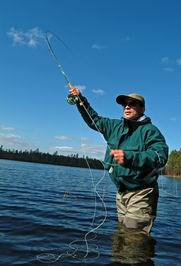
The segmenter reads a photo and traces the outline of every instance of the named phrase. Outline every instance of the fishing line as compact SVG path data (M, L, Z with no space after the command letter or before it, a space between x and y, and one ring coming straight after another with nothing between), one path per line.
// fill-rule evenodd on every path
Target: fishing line
M97 237L96 236L95 232L103 225L107 218L107 210L106 205L104 201L104 198L102 197L101 196L97 190L98 185L101 183L105 176L105 170L103 162L100 160L101 164L103 165L104 173L102 177L100 179L96 184L94 184L94 180L90 165L86 157L85 158L86 162L90 173L94 192L95 194L95 206L96 204L96 198L98 197L100 200L104 210L104 216L101 222L95 227L90 229L84 236L82 240L75 240L68 244L71 249L74 249L73 253L65 252L67 253L60 254L46 253L42 253L37 256L37 260L38 260L43 263L52 263L56 262L62 258L63 257L69 257L76 258L79 256L76 254L78 250L79 252L79 248L75 248L74 245L83 242L86 247L86 251L84 255L85 256L80 257L83 259L87 258L91 250L89 246L89 240L93 240ZM69 88L73 87L71 84L70 80L64 70L63 66L60 62L56 55L50 42L50 36L55 36L58 41L60 41L67 49L67 47L63 41L56 35L49 31L48 30L45 34L45 40L49 51L60 71L60 72L64 78ZM78 100L87 113L91 120L94 124L98 132L101 134L97 126L90 115L88 111L82 102L79 96L75 96L69 95L67 99L68 103L70 104L74 104L78 102ZM96 215L96 205L94 210L94 214L92 220L91 227L93 227L95 222ZM100 256L97 245L94 245L94 253L96 249L97 256L93 259L95 259L99 257ZM94 234L94 237L90 238L89 237L90 234Z
M75 250L71 253L68 252L60 254L46 253L42 253L38 255L37 256L37 260L38 260L43 263L52 263L56 262L62 258L64 257L67 258L69 257L77 259L86 259L91 251L98 255L93 259L97 259L100 255L97 245L94 245L94 249L90 248L89 245L89 241L92 240L96 239L96 234L94 234L94 236L92 238L88 239L88 237L91 233L95 233L96 229L97 230L103 225L107 218L107 210L106 205L103 198L100 195L97 190L98 185L101 183L105 176L105 171L104 174L100 180L95 184L94 190L96 194L99 198L104 209L105 214L103 219L102 222L95 227L91 229L86 233L82 239L83 240L75 240L69 243L69 248ZM76 249L75 244L80 244L82 243L86 246L86 250L82 256L78 255L77 252L79 251L80 254L79 248L77 248ZM88 161L87 160L88 167L91 174L92 180L93 178L93 177L91 169ZM93 221L95 221L95 217L93 217ZM94 224L90 225L93 226Z
M49 51L52 56L53 59L58 67L66 82L68 85L70 82L70 80L64 70L63 66L60 62L60 60L59 60L54 52L54 51L50 42L50 37L51 39L53 35L58 41L62 43L64 47L70 51L69 47L67 46L63 40L59 38L56 34L49 31L46 31L45 34L45 40Z

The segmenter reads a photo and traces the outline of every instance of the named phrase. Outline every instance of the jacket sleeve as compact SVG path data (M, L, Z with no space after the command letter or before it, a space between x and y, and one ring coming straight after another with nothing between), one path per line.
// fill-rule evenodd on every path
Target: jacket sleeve
M84 120L90 128L99 132L103 134L105 139L107 140L111 134L111 124L110 120L112 119L102 117L98 115L98 113L92 108L87 100L84 96L80 95L79 97L81 101L77 103L77 107L80 113Z
M125 166L130 168L131 167L136 170L141 170L150 171L164 167L168 159L168 147L163 136L160 132L156 127L152 125L152 127L148 130L147 131L145 135L145 150L143 151L126 151L125 153L126 161Z

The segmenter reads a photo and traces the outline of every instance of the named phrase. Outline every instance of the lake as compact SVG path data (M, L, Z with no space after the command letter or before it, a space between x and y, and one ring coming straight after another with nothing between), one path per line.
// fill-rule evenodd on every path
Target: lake
M139 234L127 232L118 224L115 203L115 196L116 190L107 173L102 170L93 170L69 167L2 160L0 160L0 193L1 197L0 204L0 265L4 266L17 265L66 265L70 266L77 265L90 265L94 266L105 265L115 266L124 265L181 265L181 179L159 176L160 194L157 217L152 230L151 236L147 237Z

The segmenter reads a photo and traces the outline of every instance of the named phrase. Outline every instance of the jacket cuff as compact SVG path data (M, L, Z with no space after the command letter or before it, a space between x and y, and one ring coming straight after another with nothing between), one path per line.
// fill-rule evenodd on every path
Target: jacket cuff
M134 156L134 152L132 151L125 151L125 164L124 165L128 167L132 166L133 164Z
M79 108L81 104L80 105L81 102L84 103L86 102L86 98L81 94L79 94L79 102L78 100L77 105Z

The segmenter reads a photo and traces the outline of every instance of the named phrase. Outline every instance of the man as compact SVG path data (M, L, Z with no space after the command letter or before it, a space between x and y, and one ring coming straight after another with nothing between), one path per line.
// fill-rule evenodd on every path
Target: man
M116 202L118 214L118 219L125 227L140 230L149 234L154 220L156 216L157 203L158 199L158 186L157 181L160 169L166 164L168 157L168 147L162 134L151 122L150 118L144 115L145 109L145 100L141 95L137 94L121 95L116 98L116 103L123 105L123 116L122 120L105 118L98 115L89 104L86 98L82 95L78 89L70 86L70 93L78 99L77 105L78 109L88 126L97 131L102 133L107 143L107 149L104 162L105 166L117 188Z

